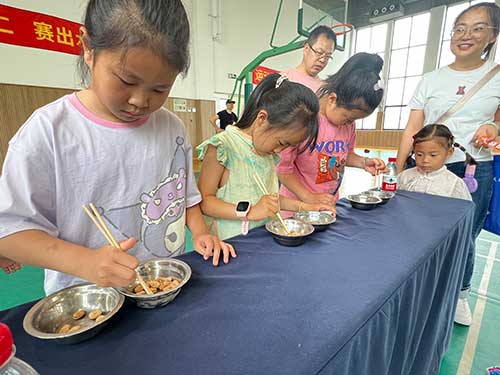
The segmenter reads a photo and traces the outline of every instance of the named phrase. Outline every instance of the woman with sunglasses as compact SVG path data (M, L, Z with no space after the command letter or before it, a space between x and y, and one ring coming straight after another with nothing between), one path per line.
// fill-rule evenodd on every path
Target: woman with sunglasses
M449 65L424 75L408 105L412 110L398 150L397 167L401 171L412 148L412 138L425 124L432 124L496 65L489 57L498 37L500 22L500 8L493 3L483 2L470 7L462 12L455 20L451 33L450 49L456 60ZM476 207L473 225L473 235L476 239L484 224L492 192L493 175L492 164L492 156L490 150L481 146L481 138L492 140L499 136L500 120L500 74L496 74L483 88L469 99L461 109L444 122L452 132L454 137L479 163L474 173L479 187L471 194ZM475 246L471 246L468 257L460 295L455 314L455 323L469 326L472 321L472 315L467 300L473 271ZM465 175L464 153L456 153L447 160L447 168L461 178Z

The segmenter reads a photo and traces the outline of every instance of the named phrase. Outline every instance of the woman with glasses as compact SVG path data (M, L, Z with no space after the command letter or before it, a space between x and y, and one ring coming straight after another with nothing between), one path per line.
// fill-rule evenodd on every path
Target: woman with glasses
M403 170L404 164L412 149L412 138L424 125L434 123L496 65L489 57L498 37L500 22L500 8L493 3L483 2L470 7L462 12L455 20L451 34L451 50L455 57L455 61L449 65L424 75L408 105L412 110L398 150L397 166L399 170ZM480 146L480 138L492 140L499 136L500 120L500 74L496 74L482 89L469 99L461 109L444 122L452 132L457 142L463 145L466 149L479 163L475 171L475 178L478 183L478 189L471 194L476 207L473 225L474 240L478 236L484 224L492 192L493 175L491 150ZM467 300L473 271L475 247L471 246L468 257L460 295L455 314L455 322L464 325L471 325L472 315ZM465 174L465 153L455 153L447 162L446 167L462 179Z
M319 89L323 82L318 75L327 65L332 59L332 55L336 44L336 35L333 30L329 27L323 25L315 28L310 34L304 45L303 54L303 60L298 67L282 72L287 76L290 81L303 84L315 92Z

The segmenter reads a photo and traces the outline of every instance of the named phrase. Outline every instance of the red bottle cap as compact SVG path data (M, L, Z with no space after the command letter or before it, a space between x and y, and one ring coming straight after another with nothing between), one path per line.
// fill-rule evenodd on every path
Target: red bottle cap
M3 323L0 323L0 367L4 365L8 361L12 355L13 351L13 339L11 331L8 326Z
M397 160L397 158L393 157L389 157L389 162L396 162Z

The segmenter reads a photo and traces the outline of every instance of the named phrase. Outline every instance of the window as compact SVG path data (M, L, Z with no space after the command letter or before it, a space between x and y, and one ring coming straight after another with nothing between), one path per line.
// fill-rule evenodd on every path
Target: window
M454 22L457 16L464 10L471 6L481 2L495 2L492 0L476 0L472 1L468 1L455 5L447 7L446 11L444 27L442 36L441 41L441 52L439 58L439 62L438 66L441 67L451 64L454 60L454 56L450 49L451 31L453 27ZM499 56L497 50L497 57Z
M389 71L388 76L385 102L384 119L384 129L403 129L406 125L410 111L405 108L411 98L421 78L423 71L430 17L430 13L427 12L422 14L410 17L399 19L394 22L392 45L390 53Z
M364 52L375 53L379 55L384 60L384 56L387 34L387 23L381 23L373 26L362 28L356 31L356 36L354 53ZM376 129L376 122L378 110L376 109L371 115L364 119L356 121L356 128L359 129L371 130Z

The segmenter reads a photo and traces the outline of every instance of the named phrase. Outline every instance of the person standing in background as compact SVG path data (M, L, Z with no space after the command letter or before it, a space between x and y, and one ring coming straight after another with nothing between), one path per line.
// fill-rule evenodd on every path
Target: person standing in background
M398 151L397 162L398 170L402 171L406 160L412 151L413 136L427 124L435 123L443 114L485 76L496 64L489 58L497 40L500 26L500 9L497 4L484 2L473 5L462 12L455 20L451 33L451 51L455 57L455 61L449 65L428 73L424 75L408 105L411 111L407 125L403 133ZM494 140L500 135L500 74L497 74L469 99L460 110L444 121L444 125L448 126L454 137L479 163L474 174L478 187L471 195L476 207L473 225L473 238L477 238L483 226L492 194L493 182L493 157L489 148L481 147L481 139ZM472 315L468 301L474 264L475 246L471 246L469 253L455 315L455 323L467 326L472 323ZM447 160L446 168L461 178L465 177L466 170L465 155L457 152Z
M323 83L322 79L318 77L319 73L323 70L332 59L332 55L336 45L336 34L330 27L322 25L315 28L310 34L303 47L303 58L301 64L296 67L283 72L290 81L300 83L309 88L316 93Z
M226 109L219 112L215 115L210 118L209 121L216 131L217 132L222 132L229 125L233 125L238 121L238 117L236 115L233 111L235 101L229 98L226 102ZM219 126L217 126L216 120L219 120Z

